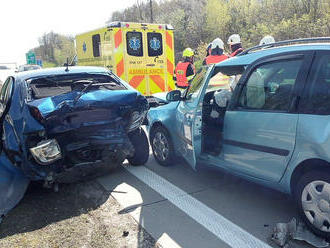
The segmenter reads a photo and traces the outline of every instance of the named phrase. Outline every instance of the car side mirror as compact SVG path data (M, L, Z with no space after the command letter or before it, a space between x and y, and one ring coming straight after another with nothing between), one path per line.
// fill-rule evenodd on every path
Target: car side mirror
M166 100L170 102L174 101L178 101L182 99L181 96L181 91L179 90L174 90L169 92L168 92L166 96Z

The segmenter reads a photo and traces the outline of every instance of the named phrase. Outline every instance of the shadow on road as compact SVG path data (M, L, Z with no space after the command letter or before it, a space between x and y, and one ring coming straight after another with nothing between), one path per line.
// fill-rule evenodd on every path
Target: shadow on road
M89 211L97 208L101 205L108 199L109 195L100 185L93 181L87 181L89 182L74 184L66 184L60 185L59 191L57 193L50 189L42 188L40 184L35 183L31 183L22 201L4 218L3 222L0 226L0 239L16 234L34 231L56 222L78 216Z
M264 242L272 246L276 246L270 239L274 225L279 222L284 222L288 221L297 214L292 200L285 194L258 185L228 174L222 171L206 169L196 172L184 164L177 164L171 167L162 167L156 164L152 155L146 167L195 198L233 223L239 226ZM222 242L214 235L208 231L162 196L131 174L125 168L121 168L114 173L99 180L106 189L113 192L114 196L122 206L118 214L125 214L130 213L153 237L157 242L165 237L172 242L182 247L205 247L205 243L210 247L227 247L228 245ZM143 240L143 233L138 239ZM135 247L142 247L139 242ZM137 193L131 195L131 191ZM304 245L300 247L310 247Z

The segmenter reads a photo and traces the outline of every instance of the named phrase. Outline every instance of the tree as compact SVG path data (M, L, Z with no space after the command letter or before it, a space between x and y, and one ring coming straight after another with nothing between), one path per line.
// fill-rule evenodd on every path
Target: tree
M44 64L48 64L56 66L61 66L65 63L67 58L72 58L75 54L74 41L74 37L61 35L53 32L46 33L41 37L39 39L39 46L33 49L37 56L40 56L44 62Z

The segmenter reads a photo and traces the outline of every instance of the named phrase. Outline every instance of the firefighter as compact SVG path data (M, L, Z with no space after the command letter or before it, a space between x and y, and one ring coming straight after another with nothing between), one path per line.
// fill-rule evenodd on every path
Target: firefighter
M275 43L275 40L273 36L268 35L264 37L263 37L260 42L259 45L259 46L268 44Z
M176 86L179 88L183 88L184 89L188 87L195 74L194 57L194 51L190 48L186 48L183 52L184 61L183 62L179 62L176 67L175 70L173 78L176 82Z
M224 45L223 41L219 38L217 38L211 42L211 54L204 59L203 64L204 65L213 64L218 63L228 58L228 56L224 54Z
M228 42L227 42L230 47L232 54L231 52L230 57L233 57L237 55L243 51L243 50L240 37L239 34L233 34L228 38Z

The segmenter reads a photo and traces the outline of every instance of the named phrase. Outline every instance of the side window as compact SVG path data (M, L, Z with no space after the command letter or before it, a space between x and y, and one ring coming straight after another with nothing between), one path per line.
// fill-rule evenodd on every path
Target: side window
M13 82L12 78L11 78L6 89L4 100L4 104L7 104L8 103L10 99L12 94Z
M13 82L12 78L8 78L4 84L1 89L0 96L0 117L1 117L6 108L7 105L10 100L12 92L12 86Z
M312 68L312 72L307 85L307 96L305 100L304 98L302 102L304 112L311 114L317 114L330 115L330 108L329 104L330 100L330 54L325 54L317 57L315 62Z
M303 59L295 59L293 60L284 60L262 64L253 70L244 86L240 96L238 106L243 109L261 110L265 110L288 111L291 103L293 88L303 61Z
M135 56L139 56L139 57L143 56L143 48L142 37L142 33L140 32L127 32L126 35L126 43L127 51L128 55Z
M92 36L93 50L93 56L95 57L99 57L100 55L100 34L97 34Z
M1 88L0 95L0 103L3 103L4 102L6 90L8 86L10 79L9 77L2 86Z
M151 57L161 56L163 53L163 49L162 34L160 33L151 32L147 33L148 51L148 56Z
M192 102L196 100L194 99L197 99L199 94L202 89L203 84L208 68L206 67L202 67L196 74L193 79L190 85L187 89L185 93L185 98L186 96L187 101Z

